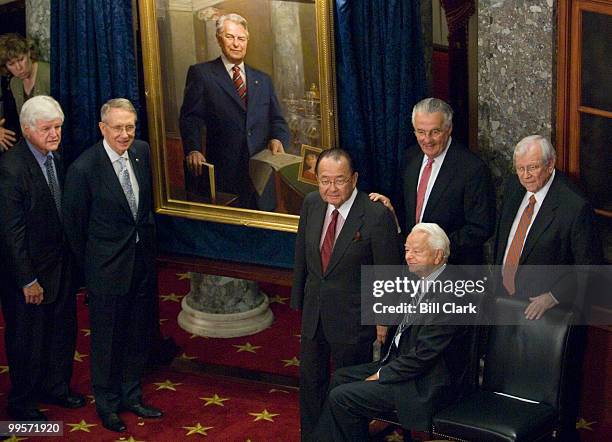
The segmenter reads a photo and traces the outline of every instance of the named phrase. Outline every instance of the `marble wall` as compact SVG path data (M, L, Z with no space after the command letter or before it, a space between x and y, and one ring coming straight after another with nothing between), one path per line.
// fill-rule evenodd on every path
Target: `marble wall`
M26 0L26 25L27 35L37 40L39 44L40 57L42 60L49 61L50 57L50 0Z
M490 165L497 187L507 175L511 173L513 147L520 139L530 134L540 134L550 138L553 128L554 84L555 12L552 0L478 0L478 143L481 154Z

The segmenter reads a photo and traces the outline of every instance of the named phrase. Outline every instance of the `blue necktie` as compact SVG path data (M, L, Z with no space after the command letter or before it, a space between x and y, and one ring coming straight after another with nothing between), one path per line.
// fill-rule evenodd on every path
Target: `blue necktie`
M120 157L119 159L121 163L121 169L119 173L119 180L127 200L134 219L136 219L138 210L135 196L132 185L130 179L129 172L127 166L127 161L125 157Z
M60 217L62 212L61 207L61 194L59 185L55 171L52 155L48 155L44 163L47 175L48 183L51 193L53 199L57 210Z

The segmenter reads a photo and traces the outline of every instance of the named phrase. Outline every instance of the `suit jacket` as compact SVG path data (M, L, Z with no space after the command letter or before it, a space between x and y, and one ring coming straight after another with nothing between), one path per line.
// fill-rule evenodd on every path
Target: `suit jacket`
M564 174L557 170L546 197L532 223L522 251L515 277L516 296L526 298L551 291L559 302L572 304L579 290L575 276L568 275L568 265L595 265L603 263L602 250L594 223L594 214L591 206L581 193L567 178ZM516 175L512 175L508 180L505 187L503 203L496 231L494 251L495 263L501 268L512 225L526 191ZM505 292L499 276L498 290ZM547 266L544 270L536 266Z
M435 411L448 405L460 396L465 388L469 386L470 356L469 348L470 326L459 325L453 315L440 312L428 315L404 329L397 348L394 343L389 355L382 360L379 372L379 384L394 384L393 393L399 419L405 428L429 430L431 417ZM441 305L446 302L452 302L458 305L466 303L468 297L459 298L447 293L426 294L423 301L434 301ZM438 278L440 280L464 280L468 278L458 271L457 267L447 266ZM394 336L390 331L389 336Z
M323 330L329 342L354 344L360 341L365 333L371 334L373 330L361 326L361 297L360 274L362 265L397 265L401 263L397 243L400 239L392 215L383 205L371 202L366 193L358 192L349 214L337 239L326 272L322 271L319 245L327 207L327 203L322 200L318 192L311 192L304 200L297 234L291 304L294 309L302 309L302 335L308 338L314 338L320 318Z
M207 161L215 165L216 181L219 189L229 193L241 194L252 191L248 162L250 157L266 148L269 140L275 138L280 140L285 148L289 145L290 134L270 78L268 75L245 64L247 83L247 107L241 99L220 57L212 61L193 65L189 69L187 76L183 102L180 113L180 129L185 155L194 150L202 151L201 130L205 128L206 136L205 154Z
M449 264L469 264L476 265L484 263L483 246L487 239L493 235L495 224L495 195L489 171L485 163L478 157L463 146L453 140L450 146L431 192L422 216L422 222L437 223L446 233L451 241ZM419 146L413 146L407 152L403 168L403 189L407 234L415 224L416 200L419 175L423 159L423 154Z
M52 302L57 298L61 280L63 267L67 270L70 263L61 221L47 182L39 165L24 138L0 158L0 232L5 266L4 271L10 283L19 289L37 279L44 291L43 304ZM58 155L54 152L54 161L61 189L64 175L62 166Z
M139 204L136 221L132 215L129 205L114 169L101 141L85 151L73 163L67 173L63 204L65 225L69 242L78 262L82 264L88 289L98 294L119 295L126 295L130 289L135 258L137 235L140 249L145 254L146 268L152 274L147 277L154 278L155 236L152 203L151 170L149 148L147 142L135 140L127 152L139 185Z

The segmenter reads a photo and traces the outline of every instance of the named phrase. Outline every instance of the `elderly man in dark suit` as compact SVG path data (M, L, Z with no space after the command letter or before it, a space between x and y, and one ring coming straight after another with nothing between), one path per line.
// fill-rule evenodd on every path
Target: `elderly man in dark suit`
M238 14L227 14L217 20L217 40L223 54L215 60L194 65L189 68L180 115L180 130L188 171L197 176L201 175L204 161L214 164L218 190L225 192L239 195L238 203L240 207L274 210L275 205L273 183L269 182L261 197L256 195L249 173L249 158L267 147L274 153L283 152L290 139L290 134L271 81L268 75L245 64L249 34L246 20ZM200 132L205 129L207 141L203 152L201 144L202 136Z
M595 265L603 263L602 249L594 223L593 209L578 189L559 171L555 169L556 153L550 142L542 136L532 135L521 140L516 146L514 152L514 163L516 174L510 177L505 186L503 203L496 233L494 253L495 263L502 268L499 287L502 293L528 299L530 302L525 312L527 319L538 319L549 309L560 303L581 308L583 300L579 282L583 279L568 271L568 265Z
M458 324L462 323L441 310L427 315L407 312L395 332L388 351L383 360L339 369L334 375L329 396L313 439L318 442L329 441L346 441L355 442L368 440L368 424L373 417L396 411L403 428L430 431L431 417L435 410L447 405L461 395L469 368L468 328ZM446 303L462 304L462 299L451 293L428 288L427 283L456 281L466 279L457 270L446 265L450 250L448 237L438 225L430 223L421 223L414 226L405 243L405 256L410 272L422 280L423 287L412 300L416 312L420 311L420 303L442 305Z
M78 262L84 266L85 282L88 290L91 330L91 359L92 381L97 411L105 427L113 431L123 431L127 428L117 413L124 409L144 418L158 418L163 415L161 411L143 404L140 381L148 355L155 325L154 303L158 301L155 291L155 237L152 204L151 169L148 143L134 139L137 113L128 99L111 99L102 106L100 128L104 139L85 151L71 166L67 174L64 201L64 216L67 235Z
M453 112L450 106L442 100L434 98L426 98L415 105L412 114L412 122L418 145L408 148L402 162L403 202L404 212L400 215L404 218L406 231L410 231L414 225L420 222L436 223L445 231L450 239L453 252L449 263L458 264L478 265L484 263L483 246L487 239L493 235L495 224L495 195L489 171L485 163L469 150L451 137ZM374 193L371 198L382 202L392 210L388 197Z
M323 150L315 167L320 190L306 195L301 212L296 245L291 307L302 310L301 352L300 357L300 389L301 429L303 437L311 433L319 417L326 393L330 374L330 354L334 369L372 360L372 344L376 338L383 342L386 335L386 327L361 326L360 275L362 265L392 265L402 262L396 242L400 241L392 214L381 205L371 202L366 194L356 189L358 174L353 168L350 156L341 149Z
M2 274L2 304L6 326L5 340L7 357L10 369L11 389L8 399L8 414L13 420L46 421L45 415L37 409L37 401L56 404L68 408L76 408L85 405L84 397L71 393L69 388L72 372L72 364L76 341L76 298L72 280L72 261L62 228L61 214L61 200L63 173L58 153L64 116L59 104L49 96L36 96L25 103L20 114L20 124L25 138L0 158L0 247L4 256Z

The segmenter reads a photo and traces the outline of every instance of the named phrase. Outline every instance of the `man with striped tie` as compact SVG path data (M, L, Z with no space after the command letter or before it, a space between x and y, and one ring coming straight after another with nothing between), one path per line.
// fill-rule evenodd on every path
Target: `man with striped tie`
M275 206L274 189L271 180L261 194L256 193L249 175L249 158L267 148L274 153L282 153L290 140L290 133L277 98L269 75L245 64L249 35L246 19L237 14L228 14L220 17L216 23L217 39L222 55L214 60L193 65L189 68L180 115L180 129L188 174L202 176L203 164L207 162L215 165L216 185L220 191L239 195L237 203L239 207L273 210ZM204 130L206 139L202 147L202 134Z

